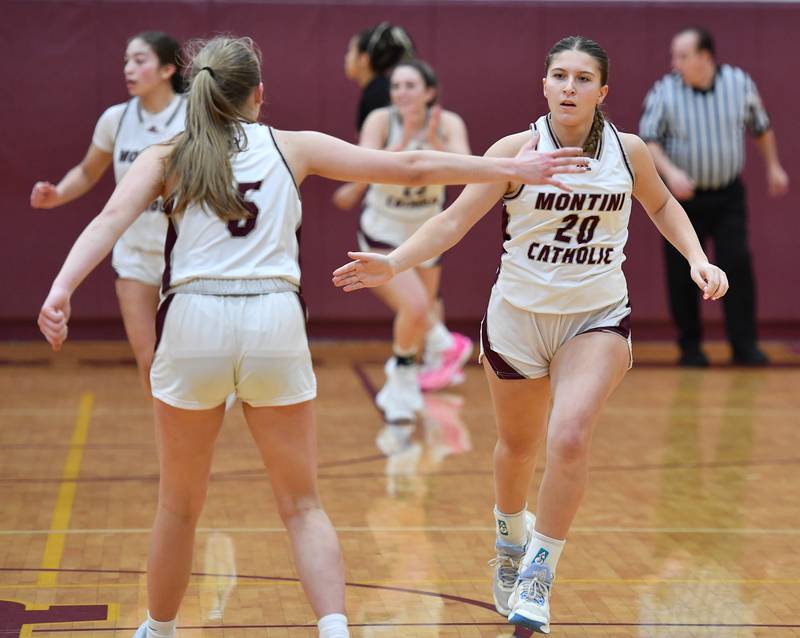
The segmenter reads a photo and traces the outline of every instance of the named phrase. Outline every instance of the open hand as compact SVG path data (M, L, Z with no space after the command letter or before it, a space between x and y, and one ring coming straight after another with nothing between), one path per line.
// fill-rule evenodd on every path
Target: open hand
M553 175L571 173L583 173L590 170L588 159L584 156L581 148L575 147L567 147L551 151L540 152L536 150L539 139L539 132L533 134L528 142L520 149L515 158L518 165L518 176L514 181L530 184L546 184L555 186L561 190L570 191L571 189L563 183L553 178Z
M333 282L336 287L344 288L345 293L367 287L372 288L386 283L396 274L388 256L383 254L360 252L347 252L352 261L336 269L333 273Z
M68 334L68 322L70 315L70 295L66 292L52 288L40 311L37 323L42 333L54 351L59 351Z

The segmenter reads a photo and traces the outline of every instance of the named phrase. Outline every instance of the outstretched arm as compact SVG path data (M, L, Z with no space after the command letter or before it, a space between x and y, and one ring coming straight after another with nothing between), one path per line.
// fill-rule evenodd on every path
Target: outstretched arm
M491 184L468 185L453 204L444 211L425 222L410 238L388 255L373 253L349 252L348 256L354 260L334 271L333 283L348 292L362 288L382 285L396 274L443 253L458 242L510 187L508 181ZM507 137L493 145L487 152L487 157L509 157L519 149L523 139L527 137L527 133ZM538 138L534 137L530 142L524 144L522 152L535 145Z
M516 157L476 157L444 152L420 151L394 153L361 148L325 134L314 132L277 132L279 143L298 182L313 174L335 180L410 185L483 183L505 181L554 185L565 188L553 175L561 173L575 173L585 171L586 160L578 148L566 148L544 153L535 151L533 145L526 145Z
M83 160L77 165L68 171L57 185L44 181L36 182L31 192L30 201L31 208L48 209L63 205L81 196L90 190L103 175L111 163L113 155L91 144Z
M388 133L389 123L389 111L385 108L374 110L368 117L362 127L359 138L359 146L366 148L379 149L384 147ZM369 185L364 183L351 182L338 187L332 197L332 201L336 207L342 210L349 210L361 200ZM400 147L386 150L399 150Z
M138 157L119 184L103 209L88 225L75 242L53 283L50 291L40 311L38 322L40 329L54 350L59 350L67 335L67 324L70 313L70 298L77 287L111 250L118 238L163 190L163 160L166 155L166 146L150 147Z
M659 231L687 260L690 266L691 277L702 291L704 299L720 299L728 289L727 277L723 271L710 263L683 208L665 186L657 172L651 155L646 144L637 136L630 134L623 134L623 141L633 166L635 178L633 194L642 205Z

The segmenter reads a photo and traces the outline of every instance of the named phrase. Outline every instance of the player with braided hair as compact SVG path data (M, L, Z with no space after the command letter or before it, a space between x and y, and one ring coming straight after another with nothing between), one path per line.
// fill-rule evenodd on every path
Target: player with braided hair
M334 272L334 283L348 291L385 284L391 277L450 249L502 197L505 210L504 242L500 268L481 328L481 357L493 400L498 433L494 459L496 550L493 591L496 608L512 622L542 633L549 633L549 597L560 554L586 485L590 442L603 406L632 364L627 287L622 269L632 195L638 199L662 235L684 256L705 299L720 299L729 288L725 273L709 262L682 207L661 181L645 143L635 135L621 133L604 119L600 107L607 94L608 57L597 43L577 35L560 40L547 55L543 87L550 111L531 125L538 150L551 151L566 145L582 147L590 171L564 177L571 191L562 193L553 188L510 183L467 187L450 207L421 226L414 235L389 254L352 252L353 261ZM545 441L547 461L536 504L536 517L527 511L527 498L539 451ZM490 156L513 156L532 136L524 131L501 139L486 153Z

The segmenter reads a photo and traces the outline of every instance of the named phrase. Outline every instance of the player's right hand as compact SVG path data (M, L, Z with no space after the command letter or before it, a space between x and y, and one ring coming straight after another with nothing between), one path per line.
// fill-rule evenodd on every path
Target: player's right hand
M70 302L70 296L67 292L56 289L52 289L41 308L37 323L42 333L54 351L59 351L68 335L68 321L71 313Z
M59 197L56 186L49 182L43 181L38 181L34 186L30 196L30 203L31 207L41 209L48 209L57 206Z
M396 274L390 259L387 255L375 253L357 252L347 252L352 261L340 267L333 272L333 282L336 287L344 288L345 293L367 287L376 287L386 283Z

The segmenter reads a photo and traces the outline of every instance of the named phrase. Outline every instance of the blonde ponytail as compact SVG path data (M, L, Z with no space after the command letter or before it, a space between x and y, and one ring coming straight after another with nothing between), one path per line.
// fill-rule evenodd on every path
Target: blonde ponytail
M198 41L191 44L189 82L185 131L176 138L175 147L166 164L166 179L173 189L166 202L173 215L180 214L193 204L203 205L225 221L244 219L250 216L238 191L232 171L231 160L233 154L245 149L246 138L242 123L247 121L243 109L246 102L260 82L260 54L250 38L217 37L207 42Z

